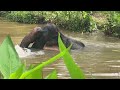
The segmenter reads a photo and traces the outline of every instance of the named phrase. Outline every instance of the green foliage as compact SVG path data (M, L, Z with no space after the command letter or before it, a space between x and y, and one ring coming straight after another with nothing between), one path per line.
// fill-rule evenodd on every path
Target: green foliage
M79 32L91 32L94 28L93 29L94 24L90 14L84 11L63 11L65 12L61 12L61 14L60 14L54 19L57 25L65 29Z
M64 61L65 64L67 68L72 79L85 79L85 76L81 69L79 68L77 64L76 65L72 57L68 51L67 51L63 57ZM61 39L60 38L60 33L58 39L58 40L60 52L61 52L66 49L66 48L63 43ZM72 45L69 47L70 48Z
M108 22L107 23L103 25L103 29L104 27L103 32L106 34L104 35L112 36L120 38L120 13L116 11L110 11L107 17Z
M53 57L48 60L44 62L41 63L43 64L40 64L32 69L29 70L25 72L21 75L20 79L23 79L32 74L34 75L34 71L35 73L36 71L41 69L46 66L52 63L57 60L61 57L66 53L67 49L62 52Z
M120 29L119 31L120 25L120 11L0 11L0 15L7 18L8 20L23 23L30 23L30 24L34 23L38 24L39 18L41 16L45 17L45 21L51 21L61 28L65 28L63 29L68 30L79 32L89 32L89 33L93 32L97 30L101 30L102 31L108 36L112 36L120 38Z
M11 39L10 36L7 36L5 40L3 42L0 47L0 70L2 74L4 77L5 78L9 78L10 74L16 71L21 64L20 60L19 59L18 55L15 49Z
M18 69L19 70L17 70L11 74L10 75L9 79L17 79L21 76L25 69L25 67L23 63Z
M28 11L11 11L11 13L7 13L9 14L5 17L11 21L19 22L24 23L31 23L29 24L33 23L37 23L37 19L38 19L36 15L32 12Z
M20 22L25 23L38 23L39 16L44 16L46 21L52 20L51 21L60 27L65 29L68 30L80 32L92 32L93 29L94 31L95 23L92 19L90 13L92 12L84 11L11 11L11 13L7 13L9 14L5 17L8 19L12 21Z
M7 36L5 40L3 42L0 48L0 70L2 74L5 79L43 79L42 72L43 68L48 65L53 63L55 61L62 57L64 58L64 61L70 73L71 78L76 78L80 79L85 77L84 76L81 70L80 69L74 62L68 51L70 50L71 46L70 47L66 49L60 37L60 34L58 39L59 41L59 45L60 53L46 61L41 63L42 64L38 64L38 65L33 67L32 65L28 68L30 69L26 69L25 64L23 64L21 63L17 53L16 52L13 44L11 40L10 36ZM44 78L46 79L57 79L57 71L55 70L53 71L52 71L49 75Z
M57 79L57 71L55 70L53 70L49 75L44 78L46 79Z
M42 75L42 68L37 68L39 69L34 70L31 72L30 73L31 69L23 73L19 78L22 79L42 79L43 78ZM27 74L27 72L28 72L28 73ZM26 75L26 76L25 77L25 75Z

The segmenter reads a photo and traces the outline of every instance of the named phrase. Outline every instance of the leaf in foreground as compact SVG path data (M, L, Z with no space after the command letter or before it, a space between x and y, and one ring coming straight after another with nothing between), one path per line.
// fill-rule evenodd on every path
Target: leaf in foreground
M23 64L17 69L19 70L17 70L13 73L10 75L9 79L17 79L21 76L25 69L25 65Z
M40 70L41 69L42 71L42 68L52 63L62 57L68 50L69 49L65 49L65 50L62 51L64 52L61 52L55 56L46 61L41 64L37 66L32 69L25 72L20 76L20 79L24 79L30 75L30 74L34 75L36 71ZM36 77L33 78L36 79Z
M42 75L42 69L40 69L42 68L38 69L33 72L24 78L27 79L42 79L43 78Z
M65 64L67 68L72 79L84 79L85 77L84 73L82 71L78 66L77 63L76 65L72 57L69 52L68 50L63 57L64 61ZM65 45L63 43L60 37L60 33L59 32L58 40L60 52L66 49Z
M5 79L9 78L10 74L16 71L21 65L21 63L18 55L15 49L12 41L10 37L11 36L7 36L2 43L0 47L0 70L2 74Z
M53 70L49 75L44 78L46 79L57 79L57 71L55 70Z

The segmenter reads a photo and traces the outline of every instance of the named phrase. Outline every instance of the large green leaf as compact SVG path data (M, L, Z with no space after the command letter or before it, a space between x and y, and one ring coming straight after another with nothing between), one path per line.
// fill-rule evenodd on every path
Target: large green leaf
M57 71L55 70L53 70L49 75L44 78L46 79L57 79Z
M37 70L36 70L32 73L25 77L25 79L43 79L43 73L41 68ZM37 66L39 65L35 65L31 64L28 68L27 71L28 71L36 67Z
M42 68L52 63L62 57L66 52L67 51L71 48L69 48L64 50L62 51L64 52L61 52L55 56L46 61L41 64L37 66L32 69L25 72L21 75L20 79L24 79L30 75L31 74L33 76L35 76L33 75L37 72L35 71L42 70ZM36 77L31 77L35 79L36 79Z
M0 70L4 77L5 78L9 78L10 74L14 72L18 69L19 66L21 66L21 61L20 63L19 57L15 49L11 39L9 35L8 35L2 43L0 47Z
M27 69L28 70L32 69L36 66L38 65L31 64L30 65Z
M18 79L22 74L25 70L25 65L23 64L18 68L19 69L14 72L15 73L10 74L9 80L10 79Z
M65 64L69 72L72 79L84 79L85 77L84 73L82 71L78 66L77 63L76 65L72 57L69 52L68 50L64 55L63 57L64 61ZM60 52L66 49L65 45L63 43L60 37L60 33L59 32L58 40Z
M42 74L42 69L41 68L34 71L34 72L25 77L25 79L43 79Z

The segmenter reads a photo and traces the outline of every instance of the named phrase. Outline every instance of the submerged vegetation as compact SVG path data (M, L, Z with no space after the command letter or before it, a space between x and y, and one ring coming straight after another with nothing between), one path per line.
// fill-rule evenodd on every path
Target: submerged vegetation
M48 60L47 59L44 63L43 61L42 63L35 66L30 65L29 68L30 69L26 68L25 64L21 62L19 57L18 54L17 54L12 41L10 37L11 36L7 36L1 45L0 50L0 72L2 73L3 77L3 79L57 79L57 72L55 68L50 74L45 77L43 77L43 74L42 69L46 66L63 57L64 62L69 72L71 79L85 79L85 75L84 74L78 65L76 64L75 63L69 52L69 51L71 47L70 45L67 49L64 45L60 37L60 35L59 33L58 40L58 41L60 53L53 57Z

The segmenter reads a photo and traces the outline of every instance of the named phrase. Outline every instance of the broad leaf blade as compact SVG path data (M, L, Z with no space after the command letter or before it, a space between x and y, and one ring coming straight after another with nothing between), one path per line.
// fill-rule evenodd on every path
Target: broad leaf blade
M21 64L20 59L19 61L19 57L16 51L15 50L14 46L10 37L11 36L7 36L3 42L0 47L0 70L4 77L5 78L9 78L10 74L16 71Z
M30 65L27 70L33 69L36 65L30 64Z
M37 69L39 70L36 70L32 73L25 77L25 79L42 79L42 69Z
M21 76L25 69L25 65L23 63L18 69L18 70L11 74L9 79L17 79Z
M49 75L44 78L46 79L57 79L57 71L55 70L53 70Z
M42 78L43 72L42 74L42 69L37 69L39 70L35 70L34 72L27 76L26 77L25 79L42 79L43 77ZM29 70L30 70L37 66L38 65L35 65L31 64L28 69Z
M85 77L84 73L82 71L78 66L77 63L76 65L72 57L68 51L67 51L63 57L64 61L65 64L69 72L72 79L84 79ZM60 52L66 49L65 45L63 43L60 37L60 33L59 32L58 40Z

